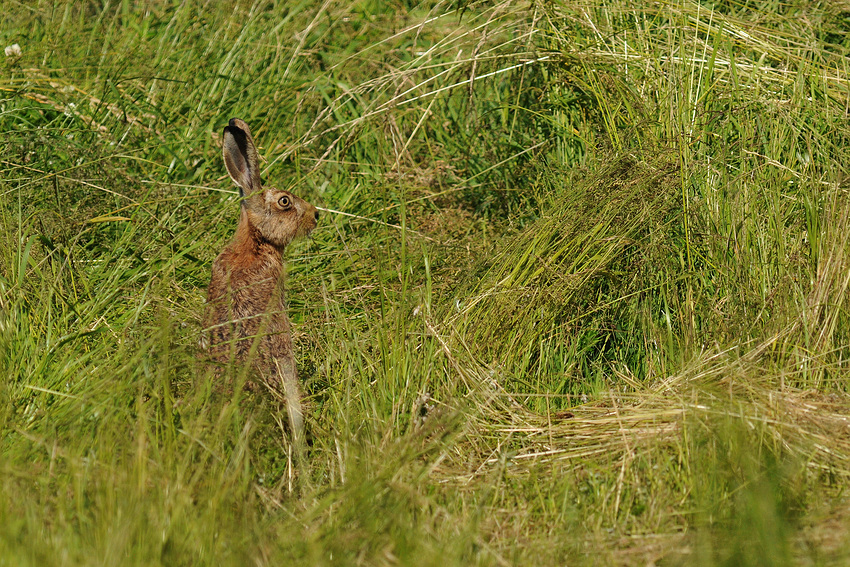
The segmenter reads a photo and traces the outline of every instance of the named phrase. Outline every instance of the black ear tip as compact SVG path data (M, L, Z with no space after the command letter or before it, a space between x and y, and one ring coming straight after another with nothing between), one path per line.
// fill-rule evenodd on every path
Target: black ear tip
M244 136L245 130L242 125L244 125L244 122L237 118L232 118L228 120L228 125L224 127L224 132L236 136Z
M225 136L230 135L242 151L246 151L248 134L248 133L233 121L238 119L231 119L229 125L225 127L223 132Z
M224 129L225 132L229 132L234 135L236 132L240 132L243 130L238 126L239 119L235 118L230 118L228 124Z

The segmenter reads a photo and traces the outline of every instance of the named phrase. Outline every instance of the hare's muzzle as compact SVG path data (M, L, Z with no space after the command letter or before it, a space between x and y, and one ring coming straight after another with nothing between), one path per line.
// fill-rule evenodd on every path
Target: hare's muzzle
M301 234L306 237L316 228L319 217L319 211L312 205L305 202L308 208L303 215L301 225Z

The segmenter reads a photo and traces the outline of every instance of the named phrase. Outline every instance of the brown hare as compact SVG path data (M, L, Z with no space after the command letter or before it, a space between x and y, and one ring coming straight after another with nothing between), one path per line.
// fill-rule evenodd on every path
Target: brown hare
M247 124L235 117L223 131L223 158L229 175L239 188L242 200L240 217L233 240L214 260L208 292L205 322L209 332L210 353L215 360L223 362L233 359L237 362L252 360L262 379L277 393L286 397L292 431L298 438L303 428L303 419L284 294L282 252L295 237L308 236L317 225L319 214L314 206L289 192L261 185L257 150Z

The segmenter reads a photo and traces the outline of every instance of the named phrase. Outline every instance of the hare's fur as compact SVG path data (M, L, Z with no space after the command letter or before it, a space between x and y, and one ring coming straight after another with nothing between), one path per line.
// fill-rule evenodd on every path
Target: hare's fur
M258 154L248 126L240 119L231 119L223 134L223 158L230 176L239 187L242 200L240 217L233 240L214 261L207 299L206 326L209 330L210 353L215 360L244 362L251 359L265 380L288 400L292 411L291 394L298 391L290 334L290 324L285 311L282 251L295 237L308 236L317 224L318 212L314 206L289 192L262 186L259 173Z

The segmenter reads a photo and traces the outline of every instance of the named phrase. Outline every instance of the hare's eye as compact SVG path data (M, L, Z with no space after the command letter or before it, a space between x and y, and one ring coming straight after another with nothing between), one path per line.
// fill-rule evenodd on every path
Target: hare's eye
M290 198L287 196L281 196L278 202L279 204L282 208L287 208L290 206L291 202Z

